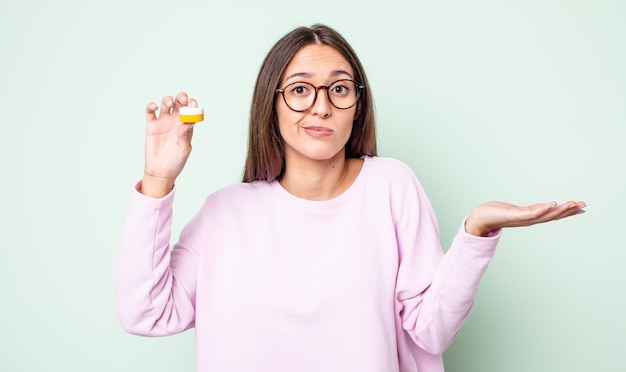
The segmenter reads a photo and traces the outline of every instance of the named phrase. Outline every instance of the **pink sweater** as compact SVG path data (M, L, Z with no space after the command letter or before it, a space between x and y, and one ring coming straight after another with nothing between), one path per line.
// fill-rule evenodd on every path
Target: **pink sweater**
M494 252L500 233L484 239L469 235L461 227L446 255L441 249L436 218L422 187L407 166L393 159L366 157L362 170L352 186L337 198L327 201L309 201L292 196L277 182L238 183L211 194L195 217L184 228L176 245L170 250L173 192L162 199L150 199L135 190L124 227L115 278L116 301L120 322L129 333L150 336L170 335L195 327L198 371L336 372L443 372L442 353L458 333L471 308L478 284Z

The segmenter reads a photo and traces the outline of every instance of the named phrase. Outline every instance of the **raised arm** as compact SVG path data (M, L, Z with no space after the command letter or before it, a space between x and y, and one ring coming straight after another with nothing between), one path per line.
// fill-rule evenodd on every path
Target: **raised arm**
M192 125L181 123L178 112L184 105L197 106L196 100L188 98L184 92L174 98L170 96L162 98L159 116L157 116L157 105L152 102L147 105L146 111L145 168L142 182L137 184L132 196L123 227L114 280L116 306L119 319L124 329L131 333L149 336L160 336L180 332L193 326L195 318L195 297L197 262L197 251L200 239L197 229L187 226L181 234L180 241L174 249L170 250L173 192L174 183L184 166L191 151Z

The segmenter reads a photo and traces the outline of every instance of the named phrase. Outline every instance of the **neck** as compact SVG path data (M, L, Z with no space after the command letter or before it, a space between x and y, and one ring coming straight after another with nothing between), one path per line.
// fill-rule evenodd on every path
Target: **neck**
M348 189L358 174L361 160L357 159L346 159L342 153L341 155L325 161L320 161L308 160L304 162L290 163L286 158L285 171L279 182L290 193L301 198L311 200L329 200L336 197ZM355 166L358 162L359 166Z

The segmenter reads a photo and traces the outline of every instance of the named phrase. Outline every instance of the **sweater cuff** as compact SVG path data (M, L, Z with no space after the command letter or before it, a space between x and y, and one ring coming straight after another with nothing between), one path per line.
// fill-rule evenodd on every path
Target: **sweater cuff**
M465 229L465 223L468 217L463 220L459 230L459 235L461 238L463 243L468 244L475 247L490 250L495 250L502 233L502 229L497 229L490 231L486 237L482 237L470 234Z
M142 182L138 181L135 185L132 192L131 201L131 205L138 206L138 207L156 210L161 210L165 208L171 208L173 201L175 193L175 186L168 194L161 198L155 198L147 196L141 193Z

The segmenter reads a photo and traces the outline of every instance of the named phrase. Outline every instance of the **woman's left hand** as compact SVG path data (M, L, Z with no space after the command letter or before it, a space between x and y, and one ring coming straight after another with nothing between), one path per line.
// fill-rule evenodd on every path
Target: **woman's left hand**
M585 202L580 202L570 201L559 205L555 202L549 203L541 203L528 206L518 206L502 202L494 201L483 203L475 209L474 209L466 221L465 226L466 231L470 234L478 236L487 236L489 232L495 230L506 227L516 227L527 226L557 220L579 214L584 212Z

